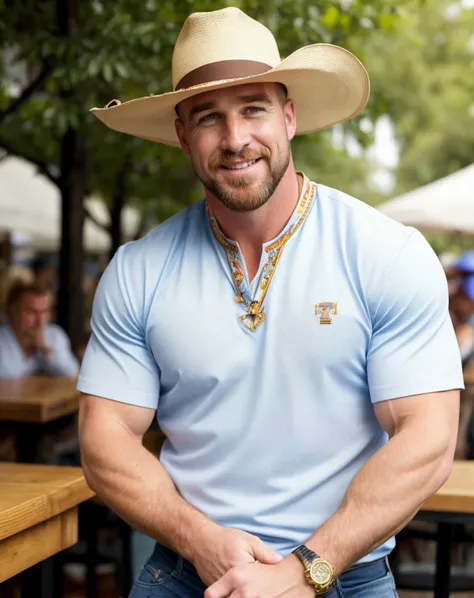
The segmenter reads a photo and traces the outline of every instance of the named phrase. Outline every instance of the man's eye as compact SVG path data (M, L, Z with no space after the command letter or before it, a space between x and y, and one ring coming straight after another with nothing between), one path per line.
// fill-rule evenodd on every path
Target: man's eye
M256 106L248 106L246 110L251 113L254 114L261 112L265 111L264 110L263 108Z
M206 115L199 120L200 124L202 122L209 122L217 119L218 118L218 114L216 113L211 113Z

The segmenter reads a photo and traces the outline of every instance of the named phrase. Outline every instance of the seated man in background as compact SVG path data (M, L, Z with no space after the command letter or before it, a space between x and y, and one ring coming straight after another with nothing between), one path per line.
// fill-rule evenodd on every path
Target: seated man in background
M474 359L474 274L467 275L465 270L461 272L462 276L458 281L456 288L450 297L450 305L449 309L460 351L463 369ZM456 459L474 459L474 428L473 405L473 394L471 385L467 385L465 390L461 392L460 413L458 437L455 454Z
M0 327L0 378L14 378L39 374L58 376L76 376L78 372L78 362L71 349L70 342L65 332L55 324L49 323L51 303L51 295L49 291L34 284L17 283L10 290L6 304L6 310L7 322Z

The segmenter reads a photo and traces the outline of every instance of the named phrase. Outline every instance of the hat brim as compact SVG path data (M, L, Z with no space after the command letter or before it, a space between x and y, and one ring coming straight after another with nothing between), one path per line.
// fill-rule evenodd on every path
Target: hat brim
M369 98L370 87L368 74L361 62L350 52L341 47L329 44L313 44L302 48L290 55L277 66L264 73L242 78L211 82L185 89L153 96L147 96L104 108L94 108L90 111L111 129L141 138L174 146L180 146L174 124L176 117L175 106L187 98L216 89L258 82L276 82L284 84L288 90L289 97L295 102L297 121L296 134L306 134L318 131L353 118L363 110Z

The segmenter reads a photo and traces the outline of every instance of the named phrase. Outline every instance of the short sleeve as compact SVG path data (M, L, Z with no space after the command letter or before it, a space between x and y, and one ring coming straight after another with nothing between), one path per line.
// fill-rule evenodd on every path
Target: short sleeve
M160 384L158 367L150 350L147 345L144 327L144 281L140 282L140 277L144 278L144 271L140 270L140 265L127 259L126 246L120 248L102 276L94 299L91 327L92 333L84 357L78 381L78 389L82 392L134 405L156 409L158 402Z
M368 381L372 403L399 397L463 388L463 378L460 353L448 310L448 293L446 277L438 259L428 243L418 231L414 230L405 242L391 268L386 271L385 284L372 317L372 334L367 361Z

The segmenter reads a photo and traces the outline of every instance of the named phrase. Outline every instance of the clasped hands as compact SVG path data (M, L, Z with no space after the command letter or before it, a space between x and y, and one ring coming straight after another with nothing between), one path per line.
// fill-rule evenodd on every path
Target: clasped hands
M38 326L30 329L26 332L26 337L30 346L32 350L48 355L53 349L47 344L45 336L45 330L44 326Z
M315 593L305 580L303 565L293 554L283 558L265 544L257 537L242 531L210 524L206 530L201 530L202 534L199 543L199 551L191 555L191 559L196 568L201 579L208 587L204 594L204 598L314 598Z

